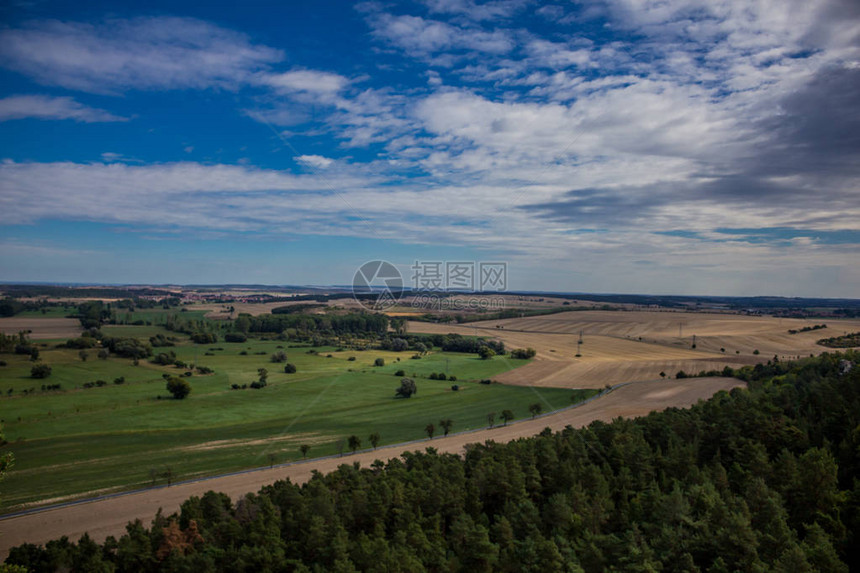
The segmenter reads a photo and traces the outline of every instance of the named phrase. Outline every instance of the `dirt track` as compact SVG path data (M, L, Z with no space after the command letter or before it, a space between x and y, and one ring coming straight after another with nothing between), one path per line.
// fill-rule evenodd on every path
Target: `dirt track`
M461 453L466 444L491 440L502 442L535 434L548 427L558 431L568 425L580 428L595 420L609 421L620 416L635 417L670 407L687 407L720 391L743 385L739 380L724 378L702 378L677 380L660 380L632 383L579 407L539 418L499 427L402 446L394 446L334 459L314 460L293 465L216 478L63 507L0 520L0 559L5 559L10 548L26 542L41 544L64 535L75 541L85 532L98 541L102 541L109 535L120 536L125 530L125 523L140 518L147 526L160 507L167 513L175 511L186 498L212 490L225 492L235 499L274 481L287 478L300 483L308 480L315 469L324 473L334 470L341 464L359 462L365 466L377 459L391 459L405 450L418 450L431 446L442 452Z

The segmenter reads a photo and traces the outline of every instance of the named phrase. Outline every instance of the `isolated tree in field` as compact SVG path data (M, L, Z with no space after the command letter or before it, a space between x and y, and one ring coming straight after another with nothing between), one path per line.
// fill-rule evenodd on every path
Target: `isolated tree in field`
M286 362L287 358L286 354L283 350L279 350L271 355L271 362L275 363L279 363Z
M354 453L361 447L361 439L355 435L351 435L348 439L348 445L351 451Z
M51 367L45 364L38 364L31 368L31 378L41 379L46 378L51 375L52 370Z
M436 429L434 424L431 423L426 426L424 430L427 434L430 440L431 439L432 439Z
M30 351L30 360L34 362L38 360L40 355L39 349L37 347L33 346Z
M85 350L80 350L79 353L79 358L85 363L89 355L87 351Z
M374 362L374 366L379 367L386 365L384 359L380 357L381 358L376 358Z
M268 370L265 368L258 368L258 376L259 382L265 385L267 382L268 374Z
M306 444L302 444L299 449L304 459L305 458L306 458L308 453L310 449L310 446Z
M168 487L171 485L175 475L171 467L169 466L165 466L165 470L162 475L162 477L166 478Z
M506 425L508 421L512 420L515 418L514 414L511 410L507 409L506 409L502 411L501 416L504 422L504 425Z
M171 376L167 378L166 388L172 395L176 399L184 399L191 393L191 386L187 381L177 377Z
M376 449L380 441L381 437L379 433L377 432L373 432L369 437L369 441L371 444L374 450Z
M396 397L410 398L413 394L417 394L417 387L414 380L410 378L402 378L400 387L396 391Z
M270 469L272 468L276 459L276 455L273 453L269 453L268 456L269 461L270 465Z
M491 412L487 414L487 419L489 427L492 428L494 425L496 413L495 412Z
M662 377L660 378L665 378L666 376L666 375L665 371L661 371L659 375Z
M284 372L288 374L295 373L296 373L297 369L295 365L291 363L287 363L284 368Z
M542 412L542 405L539 403L534 403L529 406L529 411L531 412L532 416L533 419Z
M443 430L444 434L444 437L448 435L453 425L453 421L450 419L442 419L444 420L440 420L439 425Z

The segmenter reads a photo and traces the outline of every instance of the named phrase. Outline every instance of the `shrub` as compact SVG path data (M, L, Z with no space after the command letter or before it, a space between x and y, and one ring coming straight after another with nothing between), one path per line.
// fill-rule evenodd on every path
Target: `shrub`
M511 351L511 358L518 359L528 359L533 358L536 354L536 350L530 347L525 349L515 349Z
M282 350L281 350L272 354L270 358L271 362L275 363L279 363L286 362L287 358L287 354Z
M287 363L284 368L284 372L288 374L296 373L297 369L294 363Z
M155 336L149 338L151 346L156 347L171 347L175 345L173 341L168 339L164 334L158 334Z
M356 359L356 357L354 356L350 356L348 359L348 361L355 361Z
M409 398L413 395L417 393L417 387L413 379L409 378L402 378L400 387L396 391L396 396L400 397Z
M201 344L207 344L217 342L217 336L213 333L197 332L191 335L191 339L194 343Z
M401 369L399 370L398 370L393 374L396 376L401 377L405 376L405 371Z
M175 399L184 399L191 393L191 385L186 381L180 378L171 376L167 380L166 389L172 394Z
M51 367L45 364L38 364L31 368L31 378L41 379L46 378L51 375L52 370Z
M126 381L124 376L120 376L122 377L115 378L112 382L116 385L121 385L125 383L125 381Z
M176 360L175 352L171 351L167 353L160 353L155 356L151 361L156 364L165 366L175 364Z
M237 343L241 343L246 342L247 338L246 334L240 333L227 333L224 338L226 342Z
M71 349L86 349L94 347L98 341L94 338L90 337L81 337L79 338L73 338L66 341L65 346Z
M437 379L439 380L443 380L441 381L447 380L447 376L444 372L440 372L439 374L438 372Z
M457 381L457 377L454 375L450 375L448 378L448 380L454 382L452 381Z
M196 369L197 370L199 374L211 374L214 372L210 367L202 366L197 366Z
M451 390L454 391L459 391L459 386L455 384L451 386Z
M493 349L488 346L481 346L478 350L478 354L480 358L486 360L491 358L497 354Z
M109 356L110 352L106 349L100 349L97 355L100 360L106 360Z
M261 389L267 386L267 382L264 380L260 380L250 383L250 388L255 389Z
M135 359L144 358L152 355L152 347L148 344L144 344L135 338L103 338L102 345L112 353L122 357Z
M379 367L381 367L385 365L385 363L384 358L378 357L380 358L376 358L374 362L374 366Z

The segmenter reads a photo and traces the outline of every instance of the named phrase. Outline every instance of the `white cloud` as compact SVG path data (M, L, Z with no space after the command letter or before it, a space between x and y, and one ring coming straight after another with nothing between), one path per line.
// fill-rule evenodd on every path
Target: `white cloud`
M463 28L440 21L409 15L396 16L384 13L372 16L369 21L374 30L375 36L405 51L415 57L425 57L442 52L465 50L493 54L503 54L512 50L515 44L508 31L496 29L490 32L479 29Z
M295 157L295 160L299 162L313 167L325 169L329 167L335 160L319 155L302 155Z
M17 28L8 28L0 31L0 60L4 66L31 76L40 83L96 93L109 93L132 89L162 89L209 88L236 89L270 64L281 60L283 56L279 50L252 44L245 35L198 20L187 18L154 17L127 20L113 19L96 24L50 20L31 22Z
M53 97L41 95L18 95L0 99L0 121L4 121L30 118L46 120L64 120L69 119L84 123L105 122L118 122L127 121L127 118L120 117L103 110L86 106L69 97Z
M424 0L425 4L432 13L451 14L465 17L471 20L479 21L486 20L494 20L510 17L525 5L524 1L511 0L493 1L478 3L472 0Z
M296 70L278 74L265 74L260 77L260 82L282 92L305 92L315 95L331 95L336 94L348 86L349 80L343 76L327 72L311 70Z

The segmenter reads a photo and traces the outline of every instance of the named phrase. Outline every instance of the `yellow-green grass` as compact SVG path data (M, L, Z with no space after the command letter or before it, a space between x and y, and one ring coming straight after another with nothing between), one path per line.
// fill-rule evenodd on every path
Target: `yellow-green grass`
M583 399L590 393L548 388L534 389L476 382L527 362L501 357L483 361L474 355L438 352L413 361L411 352L351 351L317 348L318 354L309 354L307 347L291 347L285 342L250 340L246 343L182 344L155 352L174 350L180 360L212 368L215 374L188 377L193 390L187 400L170 400L162 374L182 374L186 369L158 366L142 359L137 367L125 358L98 359L93 349L87 361L80 361L78 350L43 348L42 361L53 366L52 376L41 381L28 377L32 364L26 356L2 355L9 365L0 368L0 412L9 442L2 450L15 452L16 464L0 488L1 512L15 511L25 504L164 483L168 467L175 481L299 459L301 444L310 445L310 457L337 454L338 443L354 433L369 448L369 434L379 432L382 445L423 438L425 425L450 417L456 431L486 426L487 413L511 409L519 417L529 416L528 406L539 401L545 411L570 405L572 398ZM418 394L410 399L393 398L401 377L394 375L399 368L417 379ZM231 390L231 384L249 384L258 378L257 368L269 370L267 388ZM283 364L269 361L280 345L299 372L286 375ZM430 372L445 372L458 376L459 391L452 391L452 382L428 380ZM62 384L62 391L41 391L41 384ZM105 380L106 386L83 389L83 383ZM112 382L120 375L127 381L120 386ZM387 365L372 366L380 356Z

